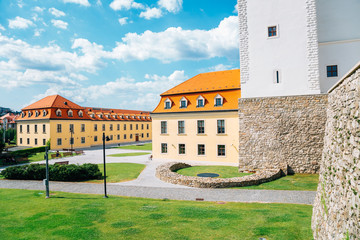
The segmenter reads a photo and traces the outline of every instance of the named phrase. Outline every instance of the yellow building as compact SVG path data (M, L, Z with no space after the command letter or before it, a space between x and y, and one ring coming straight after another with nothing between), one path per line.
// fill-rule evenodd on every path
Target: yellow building
M58 95L53 95L44 98L22 109L22 113L17 119L17 145L31 147L44 146L50 138L51 149L68 149L85 148L102 144L103 131L111 139L105 144L115 144L142 141L151 141L152 124L149 112L143 111L82 107Z
M240 70L227 70L200 74L161 94L161 98L160 102L151 115L153 123L153 157L159 159L179 160L184 161L190 160L203 161L218 161L236 163L238 162L239 130L238 105L238 100L240 97Z

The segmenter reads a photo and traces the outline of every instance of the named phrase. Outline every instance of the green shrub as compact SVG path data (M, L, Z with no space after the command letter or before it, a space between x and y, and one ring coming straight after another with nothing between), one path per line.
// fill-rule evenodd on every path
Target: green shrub
M15 157L28 157L29 155L41 152L44 152L45 150L45 146L41 146L41 147L32 148L20 150L12 152L11 155Z
M79 165L72 164L68 165L49 165L49 174L50 180L55 181L77 181L93 179L101 179L102 175L97 164L89 164ZM40 180L45 179L46 175L46 166L43 164L29 164L31 165L26 165L10 167L4 169L1 173L5 178L10 179L33 180Z

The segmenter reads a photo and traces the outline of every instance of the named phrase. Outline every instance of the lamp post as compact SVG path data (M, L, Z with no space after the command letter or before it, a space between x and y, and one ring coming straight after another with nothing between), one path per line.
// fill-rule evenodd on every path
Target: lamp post
M49 171L48 156L48 146L46 146L45 149L46 166L46 177L45 181L46 191L46 198L50 198L49 193Z
M105 154L105 142L110 140L111 139L107 136L105 136L105 132L103 132L103 138L102 136L103 142L103 157L104 173L104 198L108 198L107 194L106 183L106 169Z

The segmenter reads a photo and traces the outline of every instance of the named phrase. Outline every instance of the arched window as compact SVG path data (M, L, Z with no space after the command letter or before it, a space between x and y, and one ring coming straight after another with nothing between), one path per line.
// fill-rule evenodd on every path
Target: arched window
M223 97L219 94L217 94L214 99L214 105L215 107L220 106L224 105L223 104Z
M197 99L197 106L195 107L204 107L205 103L205 98L203 96L199 95Z
M180 108L187 108L188 102L188 100L184 97L183 96L180 100Z
M83 111L80 110L78 113L79 118L80 117L83 117Z
M35 112L35 116L38 117L39 115L39 111L36 110Z
M23 111L21 115L23 116L21 117L24 117L26 116L26 113L24 112Z
M56 112L56 116L61 117L62 115L62 111L59 109L57 109Z
M68 115L69 117L73 117L73 111L72 110L68 110Z
M46 116L47 115L47 111L45 110L43 110L43 116Z
M167 109L171 109L172 105L172 101L168 98L167 98L164 103L165 103L165 104L164 108Z
M32 114L31 111L28 111L28 117L31 117Z

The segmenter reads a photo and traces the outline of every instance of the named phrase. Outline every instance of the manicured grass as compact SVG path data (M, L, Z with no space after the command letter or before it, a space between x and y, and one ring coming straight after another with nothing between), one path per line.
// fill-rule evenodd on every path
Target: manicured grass
M146 150L151 151L152 149L152 143L145 143L147 144L137 145L130 145L117 147L115 148L124 149L139 150Z
M106 179L108 183L118 182L129 181L137 178L140 173L142 172L146 165L142 164L130 163L107 163L106 166L106 171L107 179ZM97 183L103 183L103 180L90 180L86 182ZM104 168L103 164L98 164L99 168L103 175L104 175Z
M235 188L248 189L255 189L278 190L293 190L312 191L316 191L318 183L319 175L317 174L297 174L293 175L288 175L274 181L253 186L243 187L237 187ZM229 166L193 166L193 167L181 169L177 171L177 173L188 176L195 176L199 173L206 173L206 172L219 174L221 178L229 178L243 176L248 174L244 173L238 173L238 168Z
M243 240L264 238L274 240L301 240L312 239L311 222L312 206L308 205L282 204L239 203L218 204L211 202L167 201L148 199L117 197L111 196L107 200L100 195L75 194L58 192L52 193L51 199L45 199L43 191L27 190L0 189L0 206L7 206L0 208L0 239L59 239L166 239L239 239Z
M134 156L147 155L151 153L141 152L134 152L132 153L124 153L114 154L108 155L106 156L115 157L125 157Z
M219 178L226 178L239 177L247 175L250 175L250 173L239 173L237 167L227 166L195 166L191 167L178 170L177 173L182 175L189 176L197 176L197 174L202 173L215 173L219 174Z
M241 187L241 188L252 189L257 189L278 190L291 190L312 191L316 191L317 189L318 184L319 176L318 174L296 174L294 175L288 175L274 181L254 186L245 187Z
M29 162L34 162L46 160L44 158L45 152L39 152L41 153L36 153L28 157ZM52 159L51 154L56 154L52 152L49 152L48 157L49 160ZM58 158L66 158L64 157L62 152L60 152L60 157ZM73 157L74 156L77 154L73 153ZM70 156L65 156L68 157L72 157Z

